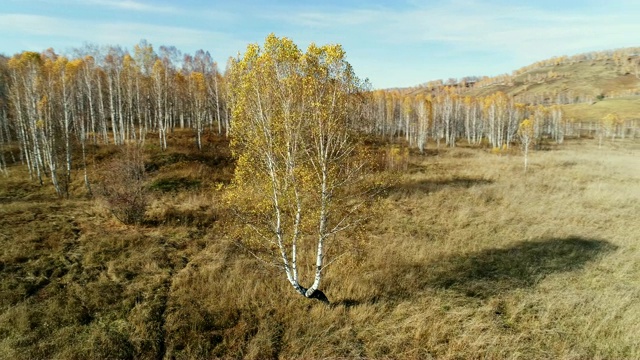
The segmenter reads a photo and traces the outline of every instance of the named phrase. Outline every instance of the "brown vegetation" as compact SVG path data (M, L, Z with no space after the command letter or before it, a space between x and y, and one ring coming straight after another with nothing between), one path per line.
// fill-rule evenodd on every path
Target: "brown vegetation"
M123 226L93 200L59 200L52 188L28 182L19 166L10 167L9 177L0 177L0 358L26 359L137 358L461 358L639 358L640 269L638 265L640 228L636 218L640 210L640 145L630 140L605 140L601 150L595 141L574 141L530 154L530 171L523 173L521 156L514 151L500 154L464 147L434 150L434 144L428 144L426 155L403 155L402 175L380 198L363 240L353 241L349 255L341 258L326 275L323 289L332 300L332 306L298 297L275 268L267 267L236 245L237 224L220 200L233 171L224 142L215 139L200 151L193 145L174 150L170 136L168 151L160 153L157 145L145 149L148 189L152 199L141 226ZM82 195L82 176L77 173L71 188ZM110 151L101 163L117 155Z
M146 210L148 206L148 192L145 185L145 168L141 146L133 145L129 145L121 148L117 156L107 163L101 170L101 185L98 189L98 193L100 197L106 204L112 214L119 220L125 224L138 224L143 221Z

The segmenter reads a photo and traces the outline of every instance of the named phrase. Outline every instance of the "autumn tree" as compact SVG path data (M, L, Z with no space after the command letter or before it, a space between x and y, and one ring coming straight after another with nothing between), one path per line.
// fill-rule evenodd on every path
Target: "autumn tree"
M162 60L159 59L155 61L152 70L152 91L155 101L155 117L161 150L165 150L167 146L166 134L169 127L167 109L167 99L169 92L167 85L167 79L169 78L167 66Z
M520 140L520 144L524 155L524 171L526 172L528 168L528 158L529 152L531 145L535 139L534 134L534 126L533 122L529 119L524 119L520 124L518 129L517 134Z
M510 101L507 95L502 92L496 92L485 99L484 109L485 111L485 127L486 135L492 147L500 149L504 145L508 146L509 132L509 103Z
M551 121L551 134L555 141L560 144L564 141L565 130L566 122L564 116L564 111L560 105L554 105L550 107Z
M9 126L9 119L8 115L9 109L9 75L7 63L8 59L0 55L0 172L6 174L7 172L7 160L5 157L5 145L11 143L11 132Z
M122 101L122 75L123 71L122 66L122 59L124 55L123 50L119 47L109 47L105 59L105 69L108 97L109 110L114 144L119 145L124 144L125 136L125 131Z
M206 108L204 104L207 100L205 75L200 72L191 72L188 81L189 92L192 104L193 104L192 121L192 127L194 127L196 132L196 142L198 149L202 149L201 139L204 127L206 112Z
M599 147L601 148L604 139L610 136L613 138L615 137L615 130L616 126L620 121L619 116L614 113L609 113L601 119L598 124L597 133L599 141Z
M41 107L37 106L41 100L38 91L38 79L41 71L42 61L39 54L34 52L24 52L11 58L8 63L11 87L10 86L9 98L13 107L15 127L19 140L21 160L26 164L29 171L30 178L35 179L43 185L43 175L45 163L42 148L42 138L43 122L39 121L40 117L38 112Z
M353 94L359 91L359 82L345 58L345 53L340 45L310 45L304 54L289 38L279 38L272 34L266 38L263 48L256 44L249 45L243 57L233 62L229 78L233 89L233 121L231 129L231 147L237 163L231 196L254 240L246 240L249 250L256 247L263 252L256 253L261 259L266 256L281 268L295 291L306 297L329 301L319 289L327 264L327 246L335 240L337 234L353 226L352 215L358 206L347 195L359 180L362 162L356 160L357 150L354 139L348 126ZM313 266L311 285L307 288L302 285L306 258Z
M432 112L432 105L430 97L419 96L417 99L418 128L417 137L417 146L421 153L423 153L426 145L428 134L429 123L431 122Z
M85 186L88 194L92 194L87 168L87 147L89 124L89 115L85 114L89 111L89 107L84 100L83 91L85 87L82 72L84 65L83 58L79 58L66 63L66 68L64 72L65 82L69 83L69 87L72 99L71 104L70 116L73 123L70 128L75 128L75 137L81 146L83 177Z

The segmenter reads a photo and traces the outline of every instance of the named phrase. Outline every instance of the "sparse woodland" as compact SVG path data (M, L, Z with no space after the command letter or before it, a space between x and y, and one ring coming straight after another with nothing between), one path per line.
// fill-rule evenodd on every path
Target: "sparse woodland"
M50 50L0 57L0 272L0 358L29 359L392 358L640 358L639 326L640 230L636 217L640 210L640 136L631 77L638 77L637 48L550 59L521 69L508 76L432 82L416 89L372 90L370 83L357 77L340 45L311 45L302 51L292 40L271 35L221 67L209 53L182 54L175 48L141 42L133 48L85 46L64 57ZM570 66L608 66L625 81L619 90L602 91L603 99L584 89L551 90L560 81L571 79ZM589 112L589 121L571 116Z

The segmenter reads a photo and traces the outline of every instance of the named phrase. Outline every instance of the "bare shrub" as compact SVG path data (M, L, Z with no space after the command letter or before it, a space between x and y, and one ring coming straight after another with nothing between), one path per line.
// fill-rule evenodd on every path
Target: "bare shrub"
M148 190L145 185L146 176L141 145L126 145L120 150L118 155L106 164L102 170L102 184L98 190L98 194L104 201L112 214L121 222L127 224L139 224L144 218L145 212L149 204Z

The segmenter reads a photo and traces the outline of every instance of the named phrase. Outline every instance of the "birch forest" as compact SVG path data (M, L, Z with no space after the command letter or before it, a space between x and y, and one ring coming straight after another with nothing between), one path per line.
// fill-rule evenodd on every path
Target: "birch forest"
M193 134L193 143L201 149L204 134L227 136L234 121L229 111L234 101L227 68L239 59L229 58L223 70L209 52L200 49L193 54L183 54L173 46L161 46L156 49L149 43L142 41L130 51L118 46L87 46L72 51L73 56L63 56L50 49L40 52L23 52L0 61L0 171L7 172L11 163L22 163L28 167L30 177L41 184L49 181L61 197L67 196L70 178L75 170L83 172L88 192L91 180L86 171L88 146L155 141L163 151L167 146L167 138L177 129L189 129ZM531 119L536 139L549 138L560 144L566 135L576 135L576 124L567 120L560 105L524 104L500 91L480 98L464 94L465 87L458 84L437 86L419 94L396 90L373 90L371 84L365 84L357 94L353 94L357 103L349 114L349 125L364 135L375 135L394 141L405 141L408 146L423 152L430 140L437 146L455 147L459 143L488 146L495 149L506 149L517 143L517 130L523 119ZM17 143L18 151L9 151Z

